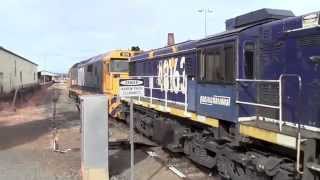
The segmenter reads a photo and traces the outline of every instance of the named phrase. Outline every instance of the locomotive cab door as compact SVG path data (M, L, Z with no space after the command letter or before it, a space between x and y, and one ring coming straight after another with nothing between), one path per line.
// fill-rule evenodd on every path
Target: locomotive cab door
M268 68L272 60L270 59L274 58L274 54L270 54L271 50L264 48L260 48L261 40L259 39L257 40L252 38L243 42L243 51L242 49L243 65L241 69L241 65L239 70L243 72L240 79L253 80L260 80L262 81L242 82L240 84L239 96L241 102L242 101L274 106L279 106L279 83L272 83L262 80L278 80L279 77L275 74L271 72L275 69L272 67ZM277 109L273 109L265 107L242 105L241 106L246 108L246 117L257 117L255 118L263 117L275 119L279 119L279 112ZM239 116L243 116L241 112Z
M197 91L197 112L201 115L212 117L223 120L231 122L237 122L235 98L236 98L235 84L236 54L237 50L235 44L235 40L230 40L230 39L223 42L216 43L212 42L212 45L207 45L198 48L197 56L198 68L198 75L197 82L198 80Z
M110 93L112 90L112 78L110 72L110 67L109 69L110 63L108 61L104 63L104 87L105 87L104 89L105 93Z

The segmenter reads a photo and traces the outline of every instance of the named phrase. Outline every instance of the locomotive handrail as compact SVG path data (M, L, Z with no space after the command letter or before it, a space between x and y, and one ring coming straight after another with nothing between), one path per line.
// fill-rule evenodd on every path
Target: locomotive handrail
M301 139L301 121L299 116L298 118L298 128L296 140L296 147L297 151L296 160L296 170L299 174L303 174L303 172L304 171L300 170L300 161ZM281 74L279 80L280 78L280 86L282 89L282 80L285 77L296 77L298 79L299 85L299 91L298 98L299 102L301 100L302 92L302 79L300 75L296 74ZM279 92L283 92L281 91L283 90L279 88ZM281 104L282 102L282 97L281 99ZM282 114L281 116L281 121L282 119ZM296 103L299 104L300 104L300 102Z
M187 101L188 101L187 88L188 80L187 75L168 75L158 76L154 76L150 75L152 76L130 76L127 78L149 78L149 86L144 86L144 89L149 89L150 91L150 96L142 96L145 98L149 98L150 100L150 104L152 107L153 103L153 99L161 101L164 101L165 105L165 110L168 111L168 102L171 103L173 103L184 106L184 112L186 116L189 116L189 114L187 110L188 106ZM165 88L154 87L154 79L159 78L173 78L171 77L178 78L182 78L184 81L184 87L183 91L182 89L176 90L171 88L163 89ZM182 92L184 95L184 102L180 102L176 101L168 100L168 92L170 92L171 91ZM160 90L164 91L165 95L164 94L165 98L163 99L153 97L153 90ZM138 98L138 102L140 105L141 101L141 96L139 96ZM152 86L150 86L150 82L152 81Z
M255 106L269 108L275 109L279 109L279 111L280 117L282 117L281 112L282 114L282 107L280 101L278 106L271 105L258 103L248 102L238 100L239 98L239 91L237 91L237 95L236 102L238 104L242 104ZM272 80L254 79L236 79L237 87L239 82L265 82L274 83L278 83L280 87L281 81L280 77L278 80ZM282 119L283 118L279 118L279 126L280 132L282 129ZM279 94L279 100L280 98L281 94L280 96Z
M301 76L297 74L281 74L278 80L272 80L254 79L236 79L237 86L239 82L264 82L275 83L279 83L279 92L278 90L279 96L279 104L280 105L276 106L265 104L258 103L248 102L238 100L239 98L239 94L237 94L236 103L241 104L250 105L254 106L270 108L275 109L279 109L279 128L280 132L282 131L283 119L282 100L282 82L284 77L297 77L297 78L299 82L299 96L301 96L302 82ZM300 118L298 118L298 127L300 130Z
M236 79L237 82L273 82L276 83L281 81L279 80L268 80L254 79Z
M299 99L300 99L302 88L302 79L300 75L296 74L281 74L279 78L280 81L279 86L279 105L282 106L282 81L284 77L296 77L298 79L299 85ZM281 107L279 111L280 117L279 121L280 125L280 130L281 132L283 122L282 115L282 109ZM298 128L300 132L300 117L298 117Z
M276 109L280 109L280 107L278 106L267 105L265 104L253 103L247 102L236 100L236 103L250 105L262 107L271 108Z

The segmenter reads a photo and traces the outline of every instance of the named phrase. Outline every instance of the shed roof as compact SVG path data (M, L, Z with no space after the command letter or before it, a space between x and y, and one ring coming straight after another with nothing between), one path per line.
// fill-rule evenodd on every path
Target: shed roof
M58 76L56 75L58 74L47 71L43 70L38 72L40 75L53 76Z
M4 48L5 47L0 46L0 50L2 50L13 55L22 59L25 61L26 61L37 66L39 65L35 63L26 58L19 55L9 50Z

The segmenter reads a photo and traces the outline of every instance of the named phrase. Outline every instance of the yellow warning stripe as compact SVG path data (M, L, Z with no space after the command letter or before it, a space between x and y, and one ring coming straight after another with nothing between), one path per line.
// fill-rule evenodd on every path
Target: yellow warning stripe
M294 149L296 148L296 138L294 137L283 134L282 134L275 132L246 125L241 124L240 127L240 134L246 136L261 140L286 147Z
M204 116L198 115L195 113L187 111L187 113L185 110L172 107L171 106L166 108L165 106L159 105L151 104L147 102L142 101L134 100L134 104L140 105L145 107L154 109L158 111L165 112L169 113L173 115L189 119L193 121L208 125L215 128L219 127L219 120L212 118ZM127 102L129 101L127 100L126 100Z

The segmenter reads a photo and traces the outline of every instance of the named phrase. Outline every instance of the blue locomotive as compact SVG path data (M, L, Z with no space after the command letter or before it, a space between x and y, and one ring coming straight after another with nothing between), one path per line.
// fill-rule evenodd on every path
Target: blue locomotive
M133 77L143 78L145 82L145 96L135 98L135 126L138 131L160 143L172 151L185 153L192 160L206 167L215 169L223 178L240 180L254 179L291 180L295 179L312 180L319 179L320 166L319 162L320 148L320 25L319 11L301 16L295 16L291 11L270 9L262 9L233 18L226 21L226 31L199 40L189 41L145 52L130 58L129 75ZM127 113L127 107L124 102L122 110Z

